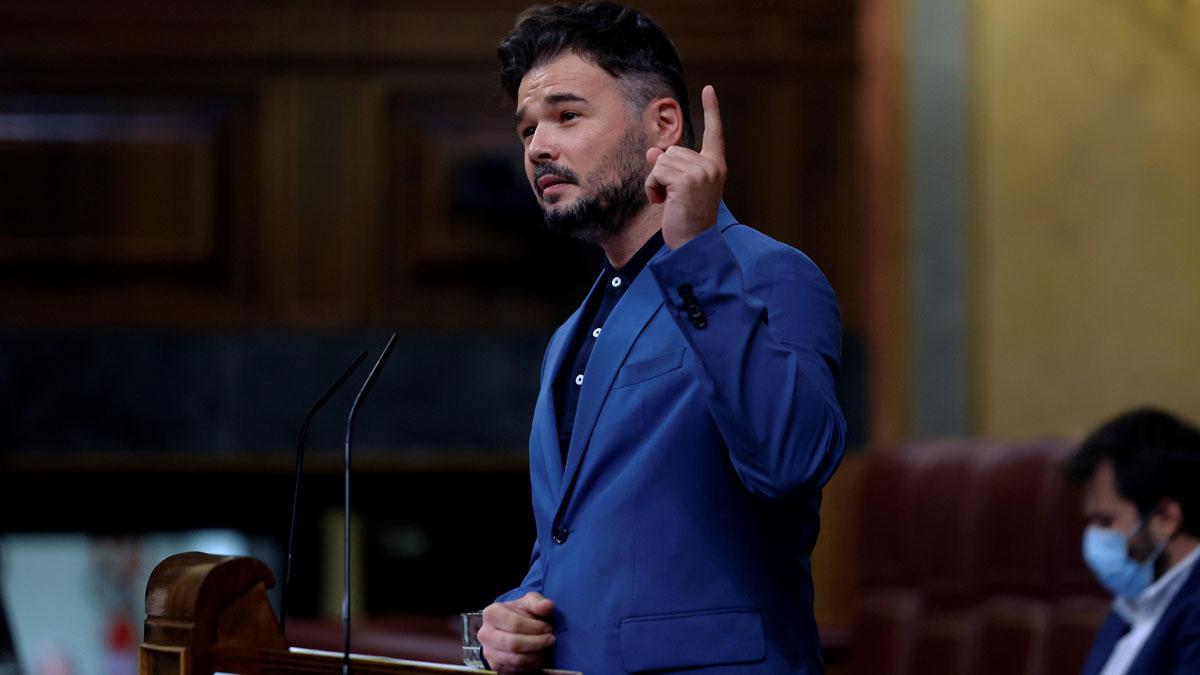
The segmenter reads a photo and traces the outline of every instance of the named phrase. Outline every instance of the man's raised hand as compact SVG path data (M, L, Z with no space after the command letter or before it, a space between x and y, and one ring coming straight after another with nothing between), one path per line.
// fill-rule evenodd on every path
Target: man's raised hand
M701 150L697 152L683 146L671 146L665 151L655 147L648 149L646 157L652 168L645 184L645 190L651 203L664 205L662 228L665 244L671 248L678 248L714 225L722 196L727 169L725 159L723 132L718 100L714 88L710 85L701 90L705 124Z
M554 603L537 592L530 592L518 599L489 605L483 612L483 624L479 630L478 635L484 658L492 669L502 673L512 673L536 669L544 666L546 653L555 643L553 628L547 619L554 608Z

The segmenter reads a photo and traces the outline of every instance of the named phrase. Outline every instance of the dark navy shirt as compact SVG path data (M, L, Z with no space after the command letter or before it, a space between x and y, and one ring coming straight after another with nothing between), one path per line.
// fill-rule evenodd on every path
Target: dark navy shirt
M604 323L626 290L652 257L661 249L664 241L660 230L640 248L620 270L613 268L605 256L604 267L596 292L589 297L578 325L580 329L571 339L570 347L565 353L562 367L554 383L555 406L558 416L558 428L560 449L565 467L580 393L583 383L585 370L596 341L601 338Z

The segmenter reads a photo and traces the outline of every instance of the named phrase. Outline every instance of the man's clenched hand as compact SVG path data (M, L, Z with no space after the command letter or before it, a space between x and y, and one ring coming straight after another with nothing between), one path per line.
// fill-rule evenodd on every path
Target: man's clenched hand
M530 592L518 599L489 605L483 612L483 624L478 633L478 638L483 650L484 658L492 669L502 673L513 673L542 667L546 659L546 653L555 643L553 627L547 619L554 608L554 603L537 592Z

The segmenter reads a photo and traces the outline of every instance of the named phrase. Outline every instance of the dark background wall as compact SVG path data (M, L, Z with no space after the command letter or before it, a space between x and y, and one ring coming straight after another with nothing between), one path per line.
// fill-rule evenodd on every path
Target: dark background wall
M496 81L495 47L524 2L188 2L57 2L0 7L0 507L4 532L75 531L115 534L188 527L231 527L283 541L295 432L307 406L361 348L376 354L391 330L402 334L395 354L359 420L356 509L363 519L371 612L450 612L481 603L519 575L531 542L524 453L542 348L551 331L578 302L599 267L599 252L546 234L523 177L509 106ZM841 389L856 447L869 437L874 358L865 336L877 312L864 290L872 254L861 219L856 3L812 0L744 3L664 0L643 5L677 40L695 97L706 82L720 91L731 168L726 200L740 219L806 251L828 274L841 300L847 339ZM342 420L351 395L343 392L315 425L304 521L314 523L340 500L336 471ZM431 591L480 550L489 554L487 572L464 574L452 594ZM321 570L311 570L301 583L297 613L318 613ZM302 542L315 566L322 541L315 527ZM510 526L489 529L474 525L483 509Z

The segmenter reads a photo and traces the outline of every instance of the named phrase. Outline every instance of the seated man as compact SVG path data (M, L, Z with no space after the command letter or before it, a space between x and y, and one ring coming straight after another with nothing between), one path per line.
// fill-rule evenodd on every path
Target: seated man
M1099 632L1083 671L1087 675L1150 675L1200 673L1200 534L1200 430L1170 414L1146 408L1121 414L1088 436L1067 466L1068 478L1084 485L1083 510L1089 524L1083 539L1083 557L1102 584L1116 596L1113 608Z

